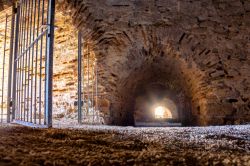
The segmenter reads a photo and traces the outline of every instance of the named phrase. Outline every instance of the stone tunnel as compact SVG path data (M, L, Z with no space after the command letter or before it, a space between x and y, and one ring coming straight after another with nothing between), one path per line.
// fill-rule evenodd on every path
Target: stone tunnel
M250 0L12 0L0 0L0 166L21 165L86 165L90 166L123 165L165 165L170 166L183 165L196 166L231 165L250 166Z
M108 115L107 124L118 125L135 125L136 120L144 117L147 113L142 111L149 110L143 107L148 104L155 105L162 102L172 103L171 112L175 119L185 125L209 125L242 124L250 121L250 23L250 2L239 0L222 1L218 0L183 1L179 0L94 0L58 0L56 10L62 12L72 23L75 28L83 32L83 40L87 42L90 49L97 60L99 81L102 91L106 95L104 100L108 103ZM72 64L76 63L74 54L72 54ZM77 75L69 76L76 82Z
M147 89L157 86L161 92L160 96L169 97L178 107L180 119L187 125L204 125L237 124L249 121L249 106L250 83L249 46L250 3L246 1L235 0L229 1L174 1L155 0L143 1L107 0L109 1L63 1L61 7L73 18L75 26L85 32L84 38L89 41L100 65L99 75L102 86L104 86L110 102L110 111L111 119L110 123L118 125L133 125L136 98L146 93Z

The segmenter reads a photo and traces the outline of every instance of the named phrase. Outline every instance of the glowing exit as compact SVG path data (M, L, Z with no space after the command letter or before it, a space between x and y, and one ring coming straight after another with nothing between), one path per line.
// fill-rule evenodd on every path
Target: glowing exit
M168 108L161 106L159 106L155 108L154 111L155 118L158 119L172 118L172 114L170 110Z

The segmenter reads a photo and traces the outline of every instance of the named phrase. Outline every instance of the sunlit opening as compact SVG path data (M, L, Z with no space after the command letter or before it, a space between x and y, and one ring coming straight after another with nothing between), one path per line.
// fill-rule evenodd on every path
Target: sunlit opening
M172 115L169 109L162 106L159 106L154 109L155 118L158 119L168 118L172 118Z
M160 106L159 106L155 108L155 118L159 119L164 118L165 111L164 107Z

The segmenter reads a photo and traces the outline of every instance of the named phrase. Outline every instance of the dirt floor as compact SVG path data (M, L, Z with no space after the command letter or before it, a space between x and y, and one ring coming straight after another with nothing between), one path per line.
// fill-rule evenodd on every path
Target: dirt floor
M240 126L213 127L199 128L144 128L122 127L83 126L76 129L35 129L17 126L12 126L0 125L0 166L27 165L193 165L243 165L250 166L250 125Z

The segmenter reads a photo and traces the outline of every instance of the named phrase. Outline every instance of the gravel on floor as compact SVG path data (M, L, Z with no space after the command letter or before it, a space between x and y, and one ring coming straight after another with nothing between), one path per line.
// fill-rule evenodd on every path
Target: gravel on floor
M119 127L111 126L79 125L70 125L62 125L52 129L38 129L25 127L14 125L0 125L0 166L27 165L193 165L243 165L250 166L250 125L226 126L204 127L176 127L154 128Z

